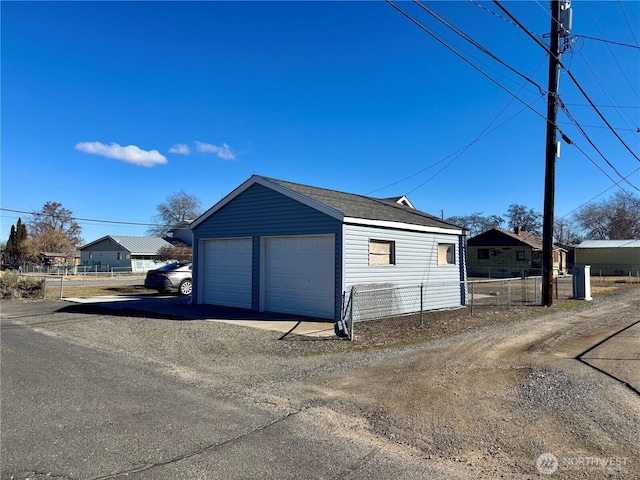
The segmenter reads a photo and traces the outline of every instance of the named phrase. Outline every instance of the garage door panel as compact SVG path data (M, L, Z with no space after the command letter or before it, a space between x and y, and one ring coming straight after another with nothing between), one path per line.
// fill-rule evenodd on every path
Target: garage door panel
M266 239L265 284L265 310L329 318L334 318L335 291L335 259L334 255L335 241L333 236L321 237L291 237Z
M203 303L244 308L251 308L252 260L252 239L222 239L206 240L203 244L204 264L202 298Z

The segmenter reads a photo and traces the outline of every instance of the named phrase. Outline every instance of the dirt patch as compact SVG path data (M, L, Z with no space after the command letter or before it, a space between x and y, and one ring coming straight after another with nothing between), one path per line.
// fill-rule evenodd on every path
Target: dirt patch
M578 361L576 357L605 338L637 320L640 307L640 288L636 285L620 285L611 293L589 302L564 304L559 301L554 308L531 307L506 311L485 312L473 318L458 310L430 313L423 329L415 325L415 319L405 318L361 324L355 345L365 348L384 348L394 352L372 366L359 365L354 359L352 371L305 384L305 393L299 393L300 385L288 389L288 398L315 396L343 414L366 421L369 434L387 441L393 448L402 447L432 464L444 465L460 478L533 478L541 475L541 468L555 468L553 478L640 478L640 396L624 384ZM640 361L640 343L626 340L615 348L619 357ZM556 463L545 463L551 457Z
M400 458L416 472L437 469L447 473L441 478L534 478L543 477L535 462L542 457L544 466L557 468L551 478L640 478L640 397L622 383L575 358L640 318L640 285L602 282L609 291L595 294L593 302L559 299L552 308L533 306L509 308L462 309L427 313L421 327L419 317L404 317L356 324L356 341L289 336L279 341L281 334L213 322L179 321L102 313L75 313L54 310L50 301L32 302L27 313L21 314L21 304L2 309L6 320L100 351L116 352L180 378L187 388L228 395L251 403L251 407L283 412L301 411L311 436L318 428L370 447L372 454L365 461L375 466L377 451ZM640 360L640 344L630 334L622 344L608 344L590 351L589 360L600 368L607 368L614 359ZM342 478L359 478L357 469ZM617 370L618 375L634 372Z

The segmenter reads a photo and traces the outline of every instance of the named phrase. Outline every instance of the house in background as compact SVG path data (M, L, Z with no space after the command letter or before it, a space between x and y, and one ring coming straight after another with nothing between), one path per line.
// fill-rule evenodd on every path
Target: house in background
M47 273L60 274L76 273L76 269L80 262L80 251L75 251L72 253L50 252L42 252L41 256L42 262L42 266Z
M630 275L635 277L640 276L640 240L585 240L575 247L575 265L591 265L591 275L612 275L625 276Z
M566 259L566 269L568 273L572 273L575 262L575 252L576 244L568 243L555 243L555 246L565 250L567 255Z
M160 248L171 245L167 241L159 237L147 237L107 235L95 241L80 247L80 255L81 265L78 272L128 272L143 273L167 262L157 262L155 259Z
M189 226L191 222L189 221L183 221L167 231L166 237L163 237L164 239L173 245L183 245L192 246L193 242L193 235L191 230Z
M347 295L356 286L418 286L436 283L441 287L427 297L425 309L459 307L466 304L465 269L465 230L414 208L406 198L380 199L298 184L254 175L235 189L192 223L194 256L193 273L194 280L193 303L212 304L338 320L341 316L343 294ZM419 310L415 305L404 305L406 312Z
M469 276L496 278L508 278L538 275L542 275L542 240L534 235L517 229L513 232L505 230L494 228L469 239L467 243L468 252L467 267ZM553 252L553 263L554 275L567 273L567 250L555 245Z

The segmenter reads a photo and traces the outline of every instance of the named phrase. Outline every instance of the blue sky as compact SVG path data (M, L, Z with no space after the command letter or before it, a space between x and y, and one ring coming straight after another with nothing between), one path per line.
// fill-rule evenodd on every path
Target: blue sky
M543 211L546 98L534 83L547 90L548 59L543 49L509 20L494 2L429 2L423 3L533 82L523 79L463 40L413 2L396 3L502 86L488 79L385 2L1 2L2 240L6 241L11 225L26 215L5 210L35 211L49 201L60 202L80 219L86 243L106 235L143 235L148 227L91 221L150 223L158 205L180 189L199 198L206 210L253 174L354 193L386 197L406 194L417 208L436 215L504 214L511 203ZM564 71L560 76L560 97L602 155L593 148L564 112L559 112L558 124L575 145L562 144L556 172L556 217L564 216L591 199L604 199L616 190L615 182L633 194L640 188L640 163L626 147L640 157L640 50L626 45L640 45L640 1L573 1L572 46L561 59L624 142L614 136ZM509 1L502 5L539 39L550 29L549 3L544 1ZM586 38L593 37L625 44L619 45Z

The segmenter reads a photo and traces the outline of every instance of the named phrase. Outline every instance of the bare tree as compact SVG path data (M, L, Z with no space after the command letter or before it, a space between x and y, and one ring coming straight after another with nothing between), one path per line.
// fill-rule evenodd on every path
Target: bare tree
M617 239L621 240L632 239L640 239L640 198L624 192L617 192L609 198L598 203L589 204L580 209L575 216L576 221L584 231L587 238L592 239Z
M193 256L192 251L192 247L185 245L172 245L166 246L160 248L157 253L156 259L160 261L176 261L180 262L185 261L191 261Z
M578 229L573 221L565 219L559 219L554 222L554 241L559 244L568 245L580 243L582 241L582 237L578 231Z
M25 261L38 262L42 260L42 254L45 252L54 252L59 254L63 254L67 257L71 256L76 248L71 242L63 231L59 230L50 230L37 237L33 236L29 237L24 243L24 249L23 253Z
M71 211L63 207L61 203L48 201L41 210L32 213L30 218L27 222L29 237L32 243L31 249L40 249L40 252L47 251L52 252L71 253L84 241L81 237L81 227L74 218Z
M151 236L165 236L168 230L181 224L187 223L192 221L202 213L200 200L196 197L186 193L182 189L178 192L174 193L168 197L166 201L157 205L156 209L158 213L153 219L154 225L147 230L147 234Z
M542 214L539 213L523 205L513 204L508 207L507 213L504 216L507 220L509 228L514 231L517 227L521 230L538 236L542 236Z
M466 216L453 216L448 218L447 221L465 228L470 231L470 236L473 237L493 228L500 228L504 220L502 217L495 215L483 216L482 212L475 212Z

